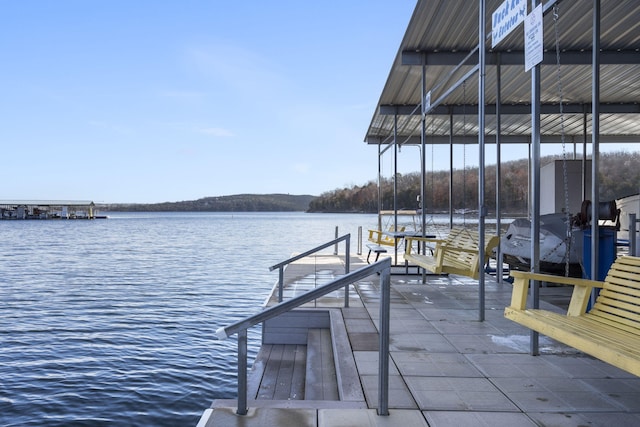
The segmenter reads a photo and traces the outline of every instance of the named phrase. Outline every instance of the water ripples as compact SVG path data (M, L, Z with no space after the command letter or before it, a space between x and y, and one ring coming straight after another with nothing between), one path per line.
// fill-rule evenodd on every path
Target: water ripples
M115 214L108 220L82 221L0 221L4 244L0 263L0 426L89 426L106 425L149 426L195 425L203 410L216 398L236 397L236 339L216 341L214 330L258 311L278 276L267 268L297 252L332 239L336 224L354 236L358 225L374 224L375 216L354 215L257 214ZM260 342L259 327L249 330L249 355L254 358Z

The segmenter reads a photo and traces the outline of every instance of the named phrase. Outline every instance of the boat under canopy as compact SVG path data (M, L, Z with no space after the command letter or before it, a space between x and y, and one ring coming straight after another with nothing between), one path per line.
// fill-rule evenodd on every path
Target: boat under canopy
M560 213L541 215L539 236L540 248L540 271L558 274L564 274L567 262L569 263L569 275L574 276L582 276L583 230L574 226L568 233L567 221L569 221L566 214ZM513 269L529 271L531 264L531 222L527 219L521 218L513 221L501 239L501 249L506 263Z

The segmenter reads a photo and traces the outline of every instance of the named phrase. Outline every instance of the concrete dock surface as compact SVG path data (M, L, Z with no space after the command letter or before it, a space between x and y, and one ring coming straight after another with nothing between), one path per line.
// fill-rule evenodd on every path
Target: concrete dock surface
M271 426L322 427L353 426L436 426L640 426L640 378L634 376L546 337L540 335L540 356L530 356L530 332L525 328L503 317L503 311L511 299L511 284L486 275L484 321L480 322L478 281L458 276L428 276L423 284L421 275L404 275L404 268L395 267L392 273L390 343L389 416L377 416L378 358L379 278L375 275L351 287L348 308L343 308L344 292L331 294L315 302L313 307L328 307L341 310L364 397L363 401L315 400L255 400L249 397L247 416L236 415L236 400L217 400L204 413L197 427ZM288 267L285 274L285 300L344 274L344 263L340 256L323 255L304 259ZM568 303L571 289L564 287L541 287L541 308L561 311ZM366 264L363 257L351 257L351 271ZM276 304L275 296L271 296L268 304Z

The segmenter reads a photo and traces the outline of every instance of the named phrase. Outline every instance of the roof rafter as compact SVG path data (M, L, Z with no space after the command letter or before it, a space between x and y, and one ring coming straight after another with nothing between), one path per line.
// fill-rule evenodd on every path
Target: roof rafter
M402 55L402 65L418 66L423 64L423 57L425 66L457 66L464 60L470 52L447 52L415 50L403 50ZM606 50L600 52L600 65L640 65L640 50ZM486 53L486 65L518 65L523 66L525 62L525 56L524 51L491 51ZM588 50L580 50L578 51L562 51L561 56L561 65L592 65L592 52ZM557 58L555 52L548 51L544 53L542 65L556 65ZM468 58L466 62L470 66L478 63L478 52Z
M439 105L431 109L429 115L472 115L477 114L478 108L478 104L456 104L454 105ZM609 104L600 104L600 113L611 114L635 114L640 113L640 103L611 103ZM381 105L379 111L379 115L420 115L421 110L419 105ZM499 107L502 115L519 115L531 113L531 104L504 104ZM592 107L592 103L582 103L578 104L566 103L562 103L562 109L564 114L574 114L591 113ZM541 104L540 108L541 114L560 114L560 105L554 102L553 104ZM496 114L496 108L494 104L485 105L485 114Z
M448 135L429 135L427 144L444 145L450 144L459 145L465 144L470 145L477 144L477 135L456 135L452 138ZM637 138L632 135L600 135L599 143L633 143L637 142ZM500 140L500 144L531 144L531 137L527 134L521 135L501 135ZM591 141L591 134L585 135L564 135L565 144L583 144L586 139ZM421 138L418 136L414 136L398 135L398 145L421 145ZM380 137L370 136L365 139L365 143L370 145L385 144L392 144L394 139L389 136L384 138ZM562 139L562 135L541 135L541 143L559 143ZM495 135L491 134L485 134L485 142L489 144L495 144Z

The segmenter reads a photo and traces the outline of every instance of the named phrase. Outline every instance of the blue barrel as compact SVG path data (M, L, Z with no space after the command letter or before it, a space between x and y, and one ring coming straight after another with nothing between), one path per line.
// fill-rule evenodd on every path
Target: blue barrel
M616 258L616 231L610 228L600 227L598 231L599 238L598 253L598 276L596 280L603 281ZM583 251L583 261L585 278L591 279L591 252L592 234L591 229L584 230Z
M597 264L598 270L597 272L598 276L596 280L604 281L609 270L616 258L617 252L616 231L610 228L600 227L598 231L599 240L598 243L598 255ZM584 231L583 250L583 263L584 269L583 273L585 278L591 279L591 254L592 232L590 228ZM594 289L592 293L590 301L587 308L587 312L592 307L599 292L599 289Z

